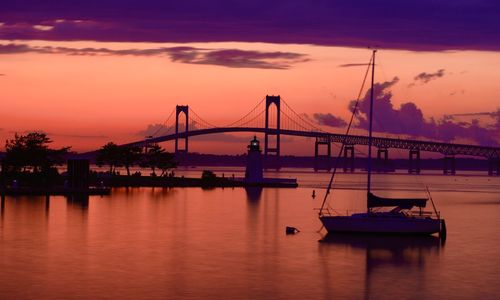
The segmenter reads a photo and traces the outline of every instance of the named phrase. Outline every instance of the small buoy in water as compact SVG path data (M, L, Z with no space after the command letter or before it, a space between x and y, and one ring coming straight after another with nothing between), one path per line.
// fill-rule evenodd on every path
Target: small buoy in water
M286 226L286 234L294 234L300 232L297 228L289 226Z
M312 193L312 197L314 200L316 196L315 191L314 189Z

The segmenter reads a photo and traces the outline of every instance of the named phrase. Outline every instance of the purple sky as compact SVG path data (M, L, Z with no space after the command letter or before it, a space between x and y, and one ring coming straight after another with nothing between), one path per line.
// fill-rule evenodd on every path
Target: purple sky
M88 40L105 41L194 42L232 41L287 43L305 43L321 45L350 46L373 46L414 50L445 50L449 49L500 50L500 1L488 0L464 0L442 1L429 0L387 1L305 1L290 0L266 1L259 0L249 1L234 0L206 1L197 0L165 1L88 0L84 1L54 0L50 1L18 0L0 3L0 22L4 23L0 30L0 39Z

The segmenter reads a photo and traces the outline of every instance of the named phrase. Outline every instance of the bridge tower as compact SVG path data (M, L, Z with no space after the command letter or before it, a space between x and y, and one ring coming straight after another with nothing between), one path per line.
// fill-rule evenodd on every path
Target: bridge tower
M265 134L264 153L266 157L266 161L278 169L280 168L279 164L280 150L280 104L280 96L272 96L266 95L265 123ZM273 103L276 107L277 112L276 123L276 129L272 128L269 128L270 119L269 116L269 108ZM269 137L276 136L276 145L273 149L270 145ZM271 163L270 157L273 156L274 159ZM274 156L269 154L274 153Z
M188 134L187 136L189 129L188 130L189 120L189 108L186 104L186 106L181 105L177 105L176 108L176 113L175 134L176 134L175 141L175 152L176 154L183 153L187 154L188 152ZM183 138L179 138L179 115L184 112L185 118L185 137ZM179 149L179 139L184 139L184 149Z
M343 158L344 162L343 169L344 172L348 172L348 171L352 173L355 171L355 158L354 145L352 145L346 144L345 146L344 144Z
M492 176L497 175L495 176L500 176L500 157L490 157L488 160L488 175Z
M382 146L377 149L377 157L376 161L375 166L376 171L379 172L385 173L389 171L389 162L388 147L384 146Z
M322 170L331 170L331 144L329 136L327 137L317 137L315 143L315 152L314 169L315 171ZM322 145L326 146L327 150L326 156L325 154L320 154L320 146L323 146Z
M455 155L451 153L452 154L445 154L444 158L443 159L443 174L446 175L455 175L456 173L456 164Z
M420 163L420 150L418 149L410 149L409 154L409 164L408 173L411 174L420 174L421 170Z

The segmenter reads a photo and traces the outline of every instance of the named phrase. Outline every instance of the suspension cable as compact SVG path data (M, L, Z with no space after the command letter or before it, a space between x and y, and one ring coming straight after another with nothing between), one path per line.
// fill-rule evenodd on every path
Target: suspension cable
M239 119L223 127L238 127L233 125L235 125L239 122L244 120L247 117L257 110L260 105L262 104L265 99L265 97L264 96L255 106L255 107L242 117ZM252 120L253 120L257 117L253 117ZM260 115L262 112L258 114Z
M175 111L175 107L171 112L167 118L159 128L150 136L155 137L156 137L160 131L166 128L168 129L167 132L171 129L170 128L166 126L168 122L173 115Z

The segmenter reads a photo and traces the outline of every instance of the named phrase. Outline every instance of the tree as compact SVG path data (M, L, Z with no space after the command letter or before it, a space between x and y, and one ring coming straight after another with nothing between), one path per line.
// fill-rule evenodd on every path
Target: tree
M174 155L171 153L165 151L161 146L155 144L151 146L145 154L142 161L141 166L146 167L151 167L153 176L156 176L156 169L160 169L162 171L160 176L164 176L168 170L175 168L177 164L174 160Z
M123 165L126 169L128 177L129 175L130 177L130 167L136 164L140 161L142 152L141 148L137 146L121 146L119 150L119 160Z
M4 165L10 170L16 172L23 171L27 171L27 168L31 168L33 173L48 172L55 165L60 165L64 163L64 157L69 151L70 147L65 147L58 149L50 149L49 145L52 141L45 133L37 132L31 132L25 135L21 135L15 134L14 139L7 140L5 146L6 152L4 160Z
M121 153L120 147L116 144L112 142L108 142L110 143L105 144L102 148L97 151L96 162L98 166L107 165L109 165L110 169L109 171L112 175L114 172L116 167L121 165L120 156L120 151Z
M166 173L170 170L176 168L178 164L175 160L174 162L174 157L175 157L173 153L165 152L160 155L160 156L158 160L157 167L162 171L160 175L161 176L166 176Z

